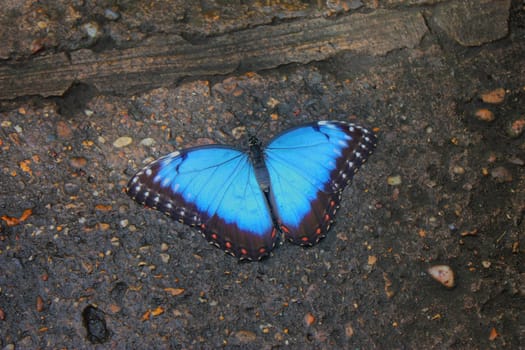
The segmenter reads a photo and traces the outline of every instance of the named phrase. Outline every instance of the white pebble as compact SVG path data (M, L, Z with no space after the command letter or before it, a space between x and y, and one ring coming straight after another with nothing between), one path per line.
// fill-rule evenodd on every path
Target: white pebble
M427 270L430 276L447 288L451 288L455 286L454 273L452 269L447 265L436 265L431 267Z
M127 136L123 136L121 137L120 137L113 142L113 146L117 148L121 148L127 146L131 144L133 140L131 137Z

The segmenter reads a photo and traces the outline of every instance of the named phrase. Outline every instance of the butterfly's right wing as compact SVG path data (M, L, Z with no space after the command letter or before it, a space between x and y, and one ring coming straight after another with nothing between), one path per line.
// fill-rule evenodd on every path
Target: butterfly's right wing
M277 235L266 200L256 180L253 167L247 155L239 150L224 146L211 145L192 148L169 154L151 163L131 178L127 190L129 196L139 203L163 212L181 222L198 228L210 243L241 259L257 260L268 254L276 243Z
M313 245L325 236L332 223L341 199L342 191L350 182L353 176L375 148L376 138L372 131L354 124L336 121L319 121L290 129L275 137L265 150L265 160L271 183L270 199L279 226L288 240L301 245Z

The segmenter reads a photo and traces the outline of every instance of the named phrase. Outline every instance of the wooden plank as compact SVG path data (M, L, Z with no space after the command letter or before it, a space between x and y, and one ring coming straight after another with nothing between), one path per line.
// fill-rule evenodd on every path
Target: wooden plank
M416 46L427 31L425 21L418 11L394 11L378 10L368 14L354 14L334 19L330 18L305 19L273 25L262 26L207 39L194 43L189 42L178 36L155 36L138 47L120 50L113 50L98 53L85 49L72 52L69 60L65 54L43 56L23 63L3 65L0 69L0 99L10 99L27 95L60 96L75 82L90 84L102 92L124 94L136 92L140 90L172 85L180 78L232 73L237 70L243 71L268 69L291 63L305 63L326 59L343 51L381 55L395 49Z

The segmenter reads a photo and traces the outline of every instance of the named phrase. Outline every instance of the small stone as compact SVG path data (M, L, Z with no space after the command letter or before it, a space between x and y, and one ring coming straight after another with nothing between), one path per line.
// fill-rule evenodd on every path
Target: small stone
M70 139L73 135L72 129L71 128L69 124L63 121L59 121L56 125L56 132L58 137L64 139Z
M111 10L113 9L107 8L104 11L104 17L110 20L114 21L120 18L120 14L118 12Z
M483 102L493 104L498 104L503 102L505 97L505 91L503 88L499 88L483 94L481 96Z
M492 122L495 118L494 114L490 110L482 108L477 110L474 115L479 120L487 122Z
M354 334L354 330L351 324L349 323L348 322L345 326L345 334L347 338L351 338Z
M160 256L162 262L166 264L168 263L170 259L170 255L166 253L161 253Z
M387 179L387 184L391 186L396 186L401 184L402 182L401 176L400 175L397 175L393 176L389 176Z
M454 273L452 269L447 265L437 265L430 267L427 271L430 275L433 278L444 286L448 288L453 288L455 285L454 277Z
M520 166L524 166L525 165L525 161L522 159L516 156L512 156L508 158L508 162L512 164Z
M239 126L232 129L232 134L236 140L238 140L246 135L246 127L244 126Z
M373 255L369 255L368 258L368 265L375 265L377 261L377 257Z
M238 341L242 343L250 343L255 341L256 339L256 334L253 332L246 330L241 330L236 332L235 331L235 336Z
M87 34L90 38L95 38L99 36L101 34L99 26L96 22L89 22L85 24L82 27Z
M461 175L465 173L465 169L463 167L459 166L453 166L452 171L453 173L457 175Z
M514 121L513 121L509 127L508 126L507 133L511 138L516 138L522 135L525 129L525 119L519 119Z
M105 317L104 313L92 305L88 305L82 312L83 324L86 329L87 333L87 337L90 342L94 344L98 343L99 344L106 342L109 339L110 333L106 325Z
M501 183L512 182L513 178L512 175L509 170L504 167L500 166L493 169L492 169L490 173L492 178L498 183Z
M65 194L70 195L68 196L73 196L78 194L80 190L80 186L78 184L72 183L65 183L64 186L64 190Z
M44 309L44 302L43 298L39 295L38 294L36 301L36 309L38 312L42 312Z
M84 168L87 164L87 159L83 157L73 157L69 159L69 163L72 168L79 169Z
M491 262L487 260L483 260L485 261L482 261L482 266L485 268L489 268L491 266Z
M113 142L113 146L117 148L121 148L127 146L131 144L133 140L131 137L127 136L123 136L121 137L120 137Z
M161 242L161 251L166 252L164 251L168 251L169 248L168 244L163 242L162 244Z
M311 326L315 321L315 317L310 313L307 313L304 317L304 321L307 326Z
M143 146L150 147L155 145L156 143L155 139L151 138L146 138L142 140L141 140L139 144Z

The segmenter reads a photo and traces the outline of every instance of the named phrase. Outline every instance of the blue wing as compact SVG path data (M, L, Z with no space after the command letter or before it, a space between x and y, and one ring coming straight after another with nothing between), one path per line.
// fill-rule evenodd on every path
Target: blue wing
M329 229L339 205L344 187L349 184L354 174L375 148L376 137L370 130L356 125L342 122L320 121L290 129L274 138L265 150L265 162L270 178L270 200L277 223L287 239L297 244L310 245L317 243Z
M259 259L269 253L278 239L266 198L260 188L255 176L253 167L247 154L235 149L224 146L213 145L192 148L172 153L153 162L133 176L128 185L128 194L136 201L149 207L162 211L183 223L199 228L208 241L223 249L227 252L242 259Z

